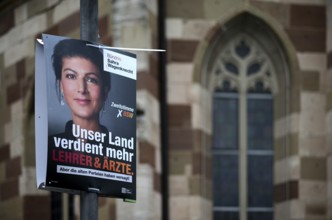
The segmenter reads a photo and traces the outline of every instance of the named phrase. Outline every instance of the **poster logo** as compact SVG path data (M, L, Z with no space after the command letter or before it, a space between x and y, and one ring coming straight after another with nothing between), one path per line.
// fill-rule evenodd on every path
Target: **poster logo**
M123 194L132 194L132 191L133 190L122 187L122 189L121 190Z
M117 74L126 77L136 80L136 59L133 57L127 56L123 54L105 49L103 50L104 56L104 70L108 72Z
M126 106L124 105L119 104L112 102L111 105L111 107L117 108L118 110L117 114L117 118L125 117L126 118L133 118L134 114L134 109Z

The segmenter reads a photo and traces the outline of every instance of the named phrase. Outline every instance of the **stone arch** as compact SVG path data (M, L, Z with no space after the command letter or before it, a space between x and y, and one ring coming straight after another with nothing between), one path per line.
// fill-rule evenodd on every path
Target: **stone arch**
M287 96L285 93L281 102L285 102L286 100L292 100L291 105L287 107L283 114L277 117L286 116L288 114L299 111L299 98L299 88L291 87L291 85L298 85L300 80L300 71L295 48L285 32L277 21L276 21L270 16L252 6L239 6L237 9L233 10L219 20L216 24L207 34L198 46L197 51L195 55L194 62L193 81L200 84L206 88L207 78L209 75L209 68L213 62L213 58L220 49L224 45L238 32L242 31L247 32L254 38L258 40L268 48L268 44L273 43L274 47L269 49L268 53L276 55L272 57L279 59L278 63L283 63L283 65L278 65L276 71L283 74L277 74L281 92L282 91L287 91ZM249 28L255 28L254 31ZM276 62L275 58L272 62ZM258 36L260 35L264 38Z
M194 59L193 78L193 82L201 87L205 91L200 95L201 99L206 99L207 95L213 97L206 91L209 91L208 84L212 66L219 51L228 42L238 33L244 32L248 34L255 40L260 42L270 55L274 64L275 62L277 81L279 86L278 91L281 91L274 97L277 108L274 112L275 121L281 119L283 128L282 129L286 130L290 128L290 117L299 112L300 106L300 91L299 84L301 75L295 49L287 35L278 22L268 15L251 6L247 7L240 6L237 10L232 10L229 14L225 16L207 33L205 37L198 46ZM210 107L204 107L200 110L201 120L206 122L207 130L211 131L211 118L207 118L205 113L210 113ZM288 136L284 134L279 135L285 135L285 142L290 141ZM205 103L210 103L208 99ZM287 152L284 152L285 156L287 156Z

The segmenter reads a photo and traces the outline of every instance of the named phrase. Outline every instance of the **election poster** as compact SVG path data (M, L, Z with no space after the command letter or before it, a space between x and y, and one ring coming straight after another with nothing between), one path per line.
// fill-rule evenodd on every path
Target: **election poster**
M44 34L36 44L35 104L37 187L42 189L73 193L92 190L102 196L121 198L132 200L136 200L136 55L128 52L113 49L91 42L63 37Z

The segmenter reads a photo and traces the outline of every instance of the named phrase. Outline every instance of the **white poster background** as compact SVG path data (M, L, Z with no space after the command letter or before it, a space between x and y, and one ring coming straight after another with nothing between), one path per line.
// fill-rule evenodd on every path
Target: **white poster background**
M36 67L35 74L35 133L38 134L38 138L35 138L36 144L36 153L35 151L36 159L36 170L37 188L41 187L44 183L46 178L47 158L47 145L48 129L47 120L48 114L47 109L47 93L46 74L44 54L44 46L37 41L36 42L36 50L35 69Z

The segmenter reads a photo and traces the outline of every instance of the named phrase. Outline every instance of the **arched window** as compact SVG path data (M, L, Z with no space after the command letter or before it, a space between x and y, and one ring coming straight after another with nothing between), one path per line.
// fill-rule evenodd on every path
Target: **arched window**
M266 220L273 219L273 118L273 95L277 90L277 83L275 69L270 58L262 46L253 38L249 34L241 33L232 38L222 49L215 60L212 70L212 76L210 80L210 88L214 88L213 103L213 139L212 143L213 167L213 214L215 220L247 220Z

